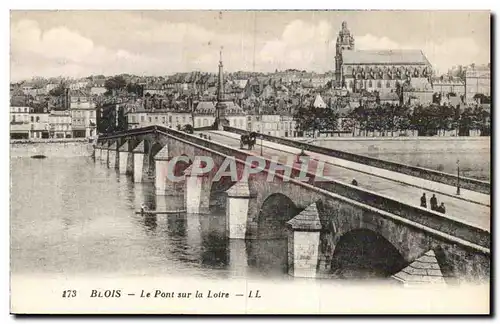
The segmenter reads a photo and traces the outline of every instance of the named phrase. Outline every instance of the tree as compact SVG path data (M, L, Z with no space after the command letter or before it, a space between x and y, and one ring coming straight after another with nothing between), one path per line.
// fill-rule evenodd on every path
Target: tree
M140 85L136 83L129 83L126 85L126 89L128 93L133 93L137 95L138 96L142 97L142 85Z
M414 109L414 113L411 120L411 128L418 131L418 136L432 136L436 134L439 127L438 123L439 115L439 107L436 105L425 106L420 105Z
M357 124L359 129L365 131L365 136L367 136L366 132L367 132L369 114L367 110L364 105L361 105L351 111L348 115L348 117L352 118L356 123Z
M63 83L60 83L58 86L50 90L49 93L50 96L59 97L63 95L65 90L65 87Z
M438 128L438 136L439 134L439 130L443 130L443 136L446 131L456 128L455 127L454 119L455 113L454 108L450 106L439 106L437 109L438 111L436 123Z
M104 86L105 87L107 91L106 92L107 95L110 95L115 91L121 90L126 88L127 84L127 83L123 76L115 76L111 78L106 80Z
M473 112L473 128L475 129L479 129L480 131L480 136L490 136L491 132L491 116L489 111L485 109L481 106L476 106Z
M469 132L473 127L473 114L472 110L469 106L460 114L460 118L458 121L458 127L459 133L458 131L458 136L469 136Z
M481 93L476 93L473 98L473 99L477 101L481 104L489 104L491 103L491 99L490 97L485 95Z
M332 132L337 129L337 123L338 115L333 110L326 108L321 108L300 106L295 112L294 117L295 122L296 120L296 129L303 132L312 131L314 135L318 131L327 131Z
M406 105L401 105L403 106L398 106L397 111L398 111L397 115L396 128L400 131L406 131L410 129L411 129L410 123L411 117L411 111L410 107Z

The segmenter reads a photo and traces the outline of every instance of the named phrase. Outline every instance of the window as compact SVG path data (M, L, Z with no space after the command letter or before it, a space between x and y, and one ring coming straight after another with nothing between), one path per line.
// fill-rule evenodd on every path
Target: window
M152 118L150 117L148 117L148 121L151 123L152 122Z
M162 118L163 123L166 123L166 118L164 115Z
M382 86L381 81L378 81L377 84L377 88L381 88Z
M172 123L172 116L169 116L169 123Z
M390 88L391 87L390 82L391 81L387 81L386 86L386 88Z
M371 87L369 88L373 87L372 81L370 80L369 79L368 87Z
M36 118L36 122L39 122L40 121L40 117L37 116Z
M35 117L31 116L31 122L34 122L34 118Z
M141 122L144 122L145 120L145 116L141 116Z
M158 121L158 117L156 115L155 120L156 121Z

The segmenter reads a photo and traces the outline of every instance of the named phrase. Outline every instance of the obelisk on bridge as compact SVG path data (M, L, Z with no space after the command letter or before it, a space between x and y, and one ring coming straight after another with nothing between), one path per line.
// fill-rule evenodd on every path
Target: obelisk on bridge
M218 130L223 130L223 127L229 125L229 121L225 118L225 110L227 106L226 102L229 101L225 99L224 82L223 68L222 55L222 49L221 47L220 54L219 69L217 95L216 112L215 125Z

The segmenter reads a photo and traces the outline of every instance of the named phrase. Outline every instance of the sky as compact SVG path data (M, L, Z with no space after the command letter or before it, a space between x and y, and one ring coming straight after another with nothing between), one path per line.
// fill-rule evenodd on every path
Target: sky
M216 72L221 48L226 71L246 71L269 72L291 68L323 73L334 69L335 43L342 21L346 21L355 41L356 49L421 49L438 73L443 73L454 65L483 64L490 62L490 13L483 11L203 11L90 11L11 11L10 32L11 81L17 81L35 76L48 77L82 77L99 74L110 75L125 73L140 75L168 75L173 73L195 71Z

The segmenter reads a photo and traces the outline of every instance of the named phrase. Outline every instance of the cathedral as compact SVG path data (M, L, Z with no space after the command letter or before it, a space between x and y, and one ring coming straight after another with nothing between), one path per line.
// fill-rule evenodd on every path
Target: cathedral
M346 22L342 22L342 28L338 35L336 43L335 70L335 87L346 89L350 92L377 91L381 94L393 92L400 86L407 85L404 87L417 91L427 91L432 88L431 82L432 72L432 66L421 50L355 50L355 41L348 28Z

